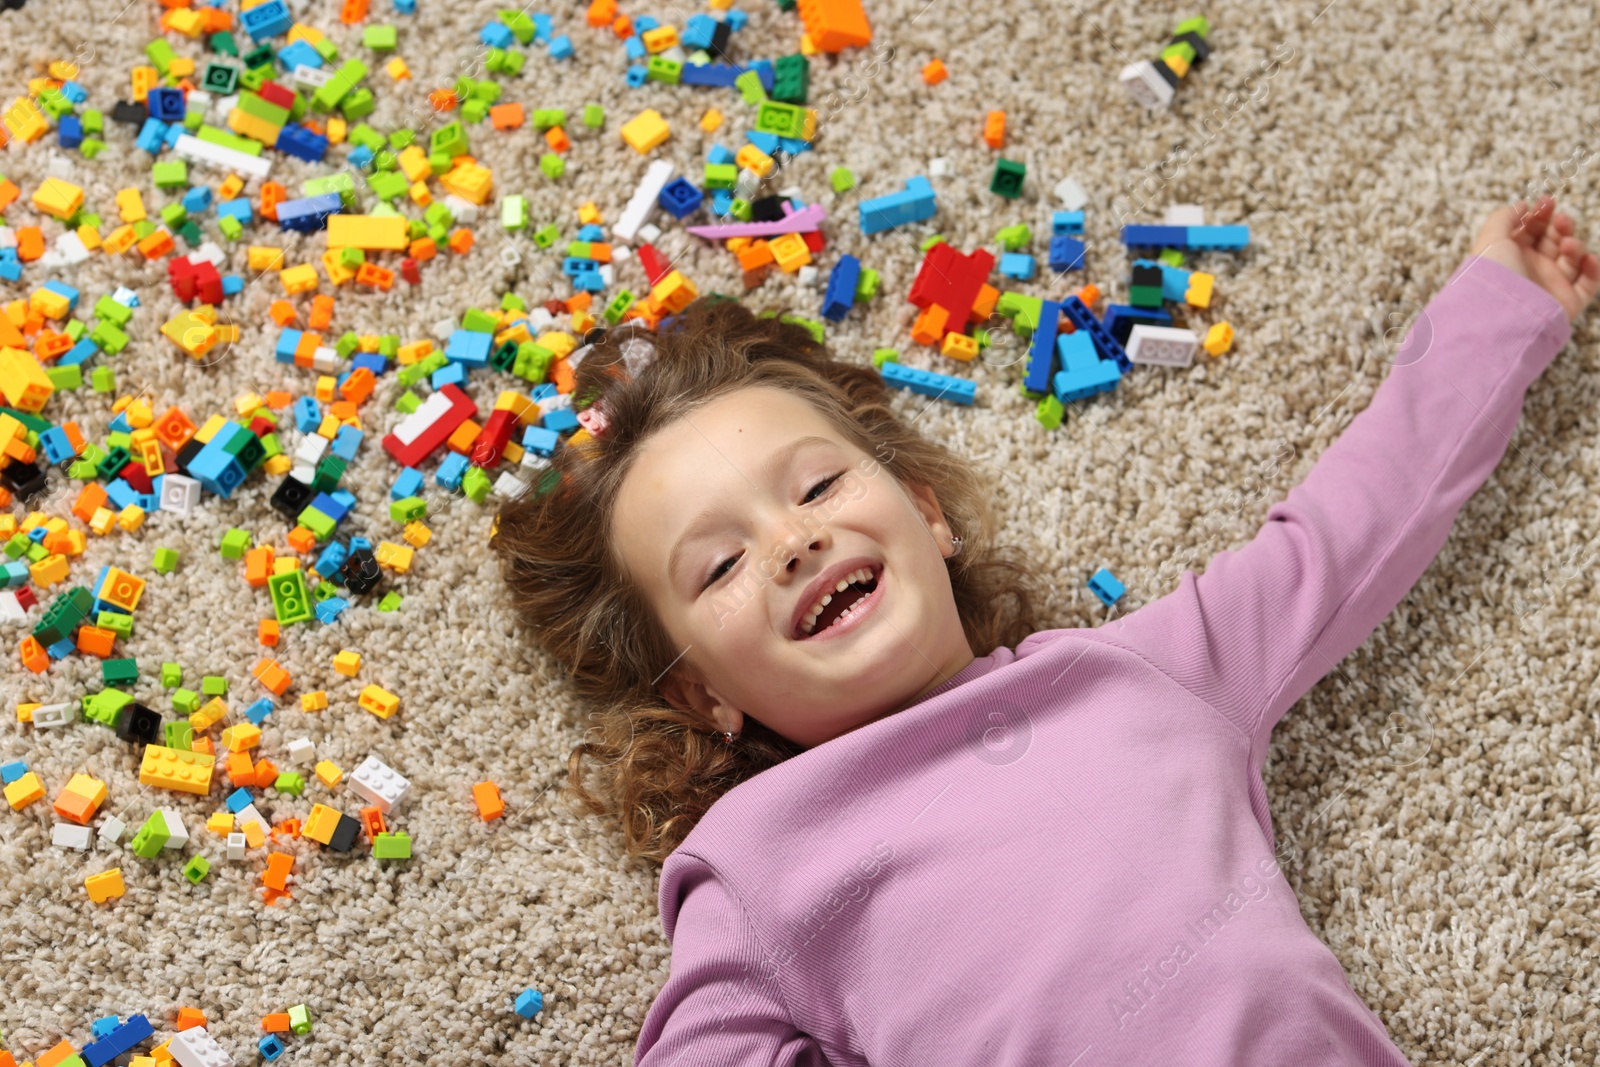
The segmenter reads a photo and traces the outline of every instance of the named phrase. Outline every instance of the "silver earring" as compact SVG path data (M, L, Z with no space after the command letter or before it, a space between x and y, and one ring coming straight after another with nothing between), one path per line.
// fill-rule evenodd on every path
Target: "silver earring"
M724 744L731 744L736 740L737 735L730 731L724 731L722 735Z
M952 535L952 550L947 558L953 558L961 553L964 543L964 539L958 535Z

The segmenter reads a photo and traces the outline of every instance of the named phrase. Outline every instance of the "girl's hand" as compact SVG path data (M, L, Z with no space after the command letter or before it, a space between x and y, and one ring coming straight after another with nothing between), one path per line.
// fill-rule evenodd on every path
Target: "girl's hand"
M1486 219L1475 241L1473 255L1490 259L1524 276L1550 293L1563 307L1570 321L1575 321L1600 290L1600 258L1586 251L1586 245L1574 236L1575 224L1571 216L1555 212L1555 199L1546 195L1530 210L1524 201L1495 209Z

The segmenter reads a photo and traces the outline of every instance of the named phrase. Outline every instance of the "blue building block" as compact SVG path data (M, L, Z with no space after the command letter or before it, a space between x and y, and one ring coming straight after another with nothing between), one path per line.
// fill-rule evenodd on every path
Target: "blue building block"
M242 11L238 15L241 26L257 44L264 38L287 33L293 24L293 20L286 5L283 0L267 0L267 2Z
M238 274L226 274L221 276L222 289L225 296L238 295L244 289L244 279Z
M309 505L328 517L337 523L343 520L350 509L341 503L333 496L327 493L318 493L312 500Z
M60 90L63 96L76 105L84 103L87 99L87 92L80 84L70 80L63 83Z
M233 490L244 481L246 473L234 457L222 450L214 437L189 464L188 474L200 482L204 489L225 499L230 498Z
M792 157L811 150L812 146L810 142L799 138L785 138L779 137L778 148Z
M843 319L854 304L856 290L859 283L861 268L859 258L846 254L840 257L830 274L821 309L822 316L830 321L837 322Z
M1187 247L1196 250L1240 250L1249 244L1249 227L1245 225L1204 225L1187 227Z
M65 114L59 119L57 128L59 145L64 148L76 148L81 146L84 138L81 120L75 114Z
M1133 326L1139 324L1158 326L1171 326L1172 316L1165 309L1141 308L1130 305L1109 305L1102 321L1105 327L1119 343L1125 346Z
M732 32L737 32L747 24L748 20L748 14L742 11L735 9L731 9L726 12L726 20ZM767 67L770 71L770 62Z
M120 510L135 502L136 494L132 487L125 479L119 477L114 479L104 487L110 502L116 510Z
M937 209L936 199L931 185L925 177L919 175L906 179L906 190L874 199L861 201L858 205L860 223L863 233L870 234L924 220L933 216Z
M1049 248L1049 264L1052 270L1058 272L1084 269L1085 261L1085 244L1076 237L1065 235L1051 237Z
M1063 310L1078 329L1088 333L1101 357L1113 361L1121 374L1131 370L1132 365L1121 345L1083 303L1075 293L1063 301Z
M147 118L142 127L136 139L136 145L147 153L154 155L159 154L165 146L165 139L169 125L154 118Z
M548 43L553 29L553 20L550 15L543 13L533 13L529 16L535 25L535 35L534 40L540 43ZM635 18L635 28L642 32L638 25L644 17Z
M1124 244L1130 247L1163 247L1184 248L1188 247L1188 227L1155 225L1123 225L1122 238Z
M339 428L330 446L330 451L335 455L347 461L353 461L357 451L364 437L363 431L353 426L345 425Z
M450 452L441 463L435 474L436 485L453 491L458 489L469 463L468 458L460 453Z
M1034 257L1025 253L1003 253L1000 258L999 269L1002 276L1021 280L1031 280L1036 274L1036 262ZM1052 241L1052 251L1055 246Z
M627 86L634 89L641 88L649 82L648 70L644 65L634 64L627 69L624 80Z
M560 439L557 433L549 428L537 426L528 426L524 432L522 444L525 449L542 457L549 457L554 451L558 444Z
M205 186L195 186L187 190L181 201L185 211L192 215L200 213L210 207L212 199L212 192L210 188Z
M484 26L480 33L480 42L493 48L504 49L512 47L516 42L514 35L508 27L499 21L491 21Z
M550 40L548 50L552 59L564 59L569 58L575 53L570 38L564 34Z
M362 536L351 536L349 547L352 553L363 549L371 550L373 546L369 538Z
M322 414L318 403L315 398L308 396L303 396L296 399L292 409L294 419L298 429L306 433L314 432L322 423Z
M51 465L63 463L75 456L75 452L64 430L58 427L52 427L39 434L39 449Z
M261 697L246 708L244 714L251 723L259 727L275 709L275 705L270 698Z
M363 170L367 169L373 164L375 157L373 150L368 145L359 145L350 151L346 158L351 165Z
M570 408L561 408L552 411L542 417L541 425L564 435L577 429L579 425L576 415Z
M250 224L253 220L253 210L251 202L248 198L239 198L218 203L217 212L219 218L226 216L234 218L242 224Z
M1109 570L1101 567L1088 581L1088 588L1108 607L1113 606L1126 592L1125 586L1113 576Z
M433 372L430 378L430 385L437 390L448 384L460 387L465 383L467 377L468 365L460 362L449 362Z
M334 490L329 494L334 501L345 510L346 515L357 506L357 499L346 489L339 488Z
M714 165L723 165L736 162L736 154L721 144L713 144L707 155L707 162Z
M102 1067L118 1057L125 1055L153 1036L154 1031L152 1026L143 1014L134 1015L98 1040L85 1045L79 1052L85 1067Z
M394 0L394 9L397 13L404 14L414 14L416 9L416 0Z
M380 353L373 352L369 353L358 353L350 360L350 367L351 371L363 368L370 370L376 376L381 376L388 369L388 359Z
M639 34L635 33L624 41L625 52L630 62L646 58L649 53ZM642 65L636 68L644 72L645 80L648 80L648 69ZM690 68L692 64L685 64L684 69L685 74Z
M1134 259L1132 266L1137 267L1154 267L1162 272L1162 300L1182 303L1189 287L1191 272L1185 269L1149 259Z
M282 127L274 146L279 151L306 161L317 162L323 159L329 143L327 137L315 133L297 124L290 124Z
M637 33L641 34L658 27L661 23L652 16L645 15L641 15L634 19L634 28Z
M298 66L305 66L312 69L321 69L325 61L319 52L306 40L296 40L277 52L278 61L285 71L292 71Z
M339 212L342 205L339 193L328 193L315 196L285 201L278 204L276 209L280 227L308 233L325 228L328 215Z
M315 562L314 568L319 575L336 581L340 569L348 557L348 549L343 545L335 541L328 544Z
M27 764L23 761L17 760L0 765L0 785L9 785L18 780L27 773Z
M103 1038L116 1030L120 1024L120 1019L115 1014L95 1019L91 1024L91 1035L96 1038Z
M530 1019L542 1009L543 1003L542 993L530 988L525 990L516 997L514 1004L514 1009L520 1016Z
M1056 369L1056 342L1059 330L1061 303L1053 301L1044 301L1041 306L1038 326L1033 332L1023 388L1028 393L1041 395L1048 391Z
M284 1053L285 1047L280 1039L275 1035L268 1035L258 1041L258 1048L263 1058L268 1061L276 1060Z
M895 361L886 361L881 368L881 374L887 384L897 388L908 388L916 393L967 405L974 403L975 385L971 381L937 373L906 367Z
M247 788L239 787L225 799L225 805L229 811L236 815L252 804L254 798Z
M53 659L61 659L75 651L76 647L76 641L74 637L69 637L47 647L47 653Z
M447 359L476 368L487 366L493 345L493 335L472 330L458 329L452 332L447 341L445 352Z
M279 333L274 350L274 359L280 363L293 363L296 351L303 337L303 332L297 329L285 328ZM316 401L309 397L303 397L296 401L295 408L298 413L301 401L308 401L314 405ZM306 429L302 424L301 429Z
M1068 235L1082 236L1084 232L1084 211L1081 209L1076 211L1055 211L1052 216L1052 236Z
M681 219L698 209L704 200L704 193L680 175L665 186L658 195L658 204L676 218Z
M1073 333L1059 336L1056 341L1057 351L1062 368L1055 376L1053 387L1056 396L1063 404L1114 389L1122 373L1112 361L1100 359L1093 341L1085 330L1080 329Z
M151 88L146 95L146 104L149 117L165 123L183 122L186 111L183 90L171 88Z
M405 467L395 481L390 491L390 500L398 500L417 495L424 485L423 474L414 467Z
M726 217L730 212L733 199L731 191L724 189L715 189L712 195L712 213L719 217Z
M163 138L163 143L166 148L175 148L179 139L186 134L185 128L179 123L173 123L168 125Z
M349 606L349 601L339 597L333 597L318 603L315 607L315 613L319 621L326 625L336 622L339 617Z

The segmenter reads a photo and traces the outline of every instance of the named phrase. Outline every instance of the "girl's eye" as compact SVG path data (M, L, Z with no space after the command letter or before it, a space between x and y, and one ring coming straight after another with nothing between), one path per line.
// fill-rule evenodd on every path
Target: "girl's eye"
M820 490L824 490L831 486L842 475L836 474L818 483L807 495L804 502L809 502L814 499Z
M738 556L733 556L726 560L714 570L708 578L703 588L707 588L725 574L737 560Z

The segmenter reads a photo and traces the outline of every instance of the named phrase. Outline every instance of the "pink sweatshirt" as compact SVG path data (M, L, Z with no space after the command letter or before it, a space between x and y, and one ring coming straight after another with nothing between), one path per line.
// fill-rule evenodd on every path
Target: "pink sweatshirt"
M1572 332L1559 303L1531 282L1486 259L1457 272L1419 317L1375 397L1243 547L1216 554L1201 577L1186 571L1176 591L1100 628L1045 630L976 660L910 707L826 742L748 780L722 796L662 867L659 904L672 967L640 1030L636 1067L743 1067L822 1064L928 1067L1090 1067L1094 1065L1407 1065L1379 1019L1352 990L1335 955L1311 933L1277 864L1262 775L1272 725L1383 621L1440 550L1458 511L1505 454L1527 390Z

